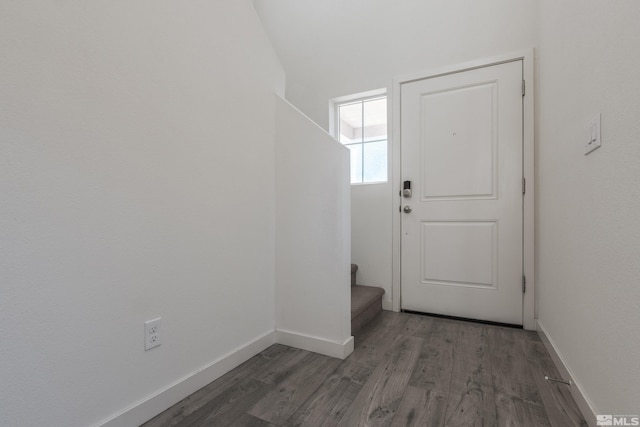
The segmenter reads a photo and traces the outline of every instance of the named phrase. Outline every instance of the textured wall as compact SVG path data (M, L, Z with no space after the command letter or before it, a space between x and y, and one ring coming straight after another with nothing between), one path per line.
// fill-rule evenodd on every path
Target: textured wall
M274 180L274 90L284 91L284 75L249 1L131 1L125 2L29 0L0 2L0 381L0 426L85 426L97 423L164 388L274 328L275 195ZM143 348L143 321L162 316L163 345L146 353Z
M637 414L640 410L640 309L640 222L640 85L637 75L640 68L640 34L637 23L640 18L640 2L626 0L613 2L572 0L560 2L547 0L539 2L539 18L537 85L537 269L539 318L598 414ZM587 156L583 155L584 127L596 113L602 113L602 147Z

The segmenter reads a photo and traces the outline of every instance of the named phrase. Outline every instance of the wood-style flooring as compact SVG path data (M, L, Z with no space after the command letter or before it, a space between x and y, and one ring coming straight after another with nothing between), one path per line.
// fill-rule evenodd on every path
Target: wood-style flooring
M537 333L518 329L411 314L383 312L356 337L355 351L344 361L280 345L274 345L146 423L143 427L176 426L312 426L453 426L542 426L565 427L586 425L566 385L545 381L544 375L557 378L559 374Z

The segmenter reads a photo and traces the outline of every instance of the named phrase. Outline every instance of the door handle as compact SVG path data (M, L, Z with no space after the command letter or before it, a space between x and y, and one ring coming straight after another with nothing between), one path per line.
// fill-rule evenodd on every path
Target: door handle
M412 208L408 205L405 205L403 209L404 213L408 213L407 214L412 212Z

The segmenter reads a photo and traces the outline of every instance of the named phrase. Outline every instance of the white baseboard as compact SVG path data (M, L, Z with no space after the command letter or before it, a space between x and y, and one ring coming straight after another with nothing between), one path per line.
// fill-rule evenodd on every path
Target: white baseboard
M275 331L276 337L276 342L285 345L337 358L344 359L352 353L354 348L354 340L352 336L343 342L332 341L322 338L294 332L285 330L278 329Z
M571 381L570 391L585 420L590 427L596 427L596 414L592 405L586 397L580 385L575 379L561 354L558 350L553 340L541 322L537 319L537 332L559 371L562 378Z
M276 342L276 331L271 331L228 353L204 367L184 377L155 394L137 403L117 414L97 424L102 427L125 427L138 426L152 418L201 388L210 383L270 346Z
M388 311L393 311L393 301L390 299L383 299L382 302L382 309Z
M273 344L277 343L334 357L344 359L353 352L354 346L353 337L349 337L345 342L338 342L316 337L284 330L274 330L259 337L235 350L230 352L200 369L187 375L164 389L134 404L119 413L100 422L95 426L104 427L125 427L138 426L157 415L191 394L215 380Z

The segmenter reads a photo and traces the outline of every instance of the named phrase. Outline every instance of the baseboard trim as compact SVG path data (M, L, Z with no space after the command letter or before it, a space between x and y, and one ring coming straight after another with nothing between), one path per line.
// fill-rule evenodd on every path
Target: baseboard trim
M575 379L561 354L558 350L553 340L539 319L537 321L537 332L559 371L563 379L571 381L570 391L585 420L590 427L596 427L596 414L592 405L586 397L581 386Z
M382 302L382 309L388 311L393 311L393 301L390 299L383 299Z
M141 424L149 420L191 394L215 380L273 344L277 343L334 357L344 359L354 351L354 340L351 336L343 342L332 341L326 339L284 330L274 330L266 333L221 357L202 368L189 374L158 392L134 404L120 412L98 423L95 427L128 427Z
M343 342L329 340L322 338L285 330L277 329L275 332L275 338L277 343L337 358L344 359L352 353L354 348L354 340L352 336Z
M164 411L181 400L228 372L276 342L276 331L270 331L228 353L200 369L189 374L155 394L148 397L134 404L128 408L96 425L102 427L123 427L138 426Z

